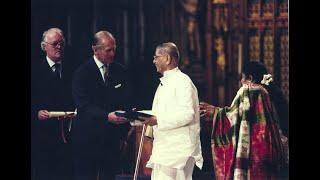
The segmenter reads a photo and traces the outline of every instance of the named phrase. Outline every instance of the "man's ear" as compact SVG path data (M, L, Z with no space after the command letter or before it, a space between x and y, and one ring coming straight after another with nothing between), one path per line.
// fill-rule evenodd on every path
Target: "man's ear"
M41 49L44 51L46 51L46 46L48 46L44 43L41 44Z
M250 75L248 76L248 80L253 81L253 77L254 76Z
M96 52L96 48L97 47L93 46L92 47L93 52Z
M170 57L172 56L166 55L166 63L167 65L171 64L171 61L174 60Z

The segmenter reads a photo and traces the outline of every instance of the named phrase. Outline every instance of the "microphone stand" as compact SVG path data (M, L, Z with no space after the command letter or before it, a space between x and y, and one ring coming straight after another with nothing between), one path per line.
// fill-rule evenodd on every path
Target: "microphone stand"
M142 151L144 138L145 129L145 125L144 123L142 130L140 141L138 153L136 162L135 171L134 175L133 180L137 180L137 178L139 167L141 155Z

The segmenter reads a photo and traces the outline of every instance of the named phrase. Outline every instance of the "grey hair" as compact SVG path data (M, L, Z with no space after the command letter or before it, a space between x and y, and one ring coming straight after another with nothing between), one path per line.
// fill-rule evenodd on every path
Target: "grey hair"
M61 35L63 39L64 43L65 41L65 37L64 39L63 31L61 29L57 28L51 28L45 31L44 32L42 36L41 47L42 50L44 51L47 35L49 32L55 32Z
M174 58L177 64L179 64L180 54L178 48L175 44L171 42L166 42L168 43L163 43L157 46L156 49L163 49L169 56Z
M94 36L92 40L92 46L97 46L99 42L100 38L104 36L105 37L109 37L114 40L116 39L114 37L110 32L106 31L101 31L97 32Z

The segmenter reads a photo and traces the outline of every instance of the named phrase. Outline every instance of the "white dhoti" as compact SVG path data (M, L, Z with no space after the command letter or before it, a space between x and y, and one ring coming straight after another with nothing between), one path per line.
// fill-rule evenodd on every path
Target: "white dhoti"
M194 167L195 165L195 161L193 157L190 157L187 162L184 168L182 169L172 168L168 167L158 164L154 164L153 167L151 176L151 180L192 180L192 176Z

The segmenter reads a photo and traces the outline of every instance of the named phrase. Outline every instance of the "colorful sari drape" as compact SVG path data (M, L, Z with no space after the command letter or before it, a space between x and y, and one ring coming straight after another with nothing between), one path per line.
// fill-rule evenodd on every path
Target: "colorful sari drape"
M213 122L213 126L211 138L213 161L216 177L218 179L284 179L280 175L286 165L285 153L286 151L281 140L282 135L279 128L278 121L273 110L267 90L262 85L252 84L244 84L239 90L230 107L220 108L216 108Z

